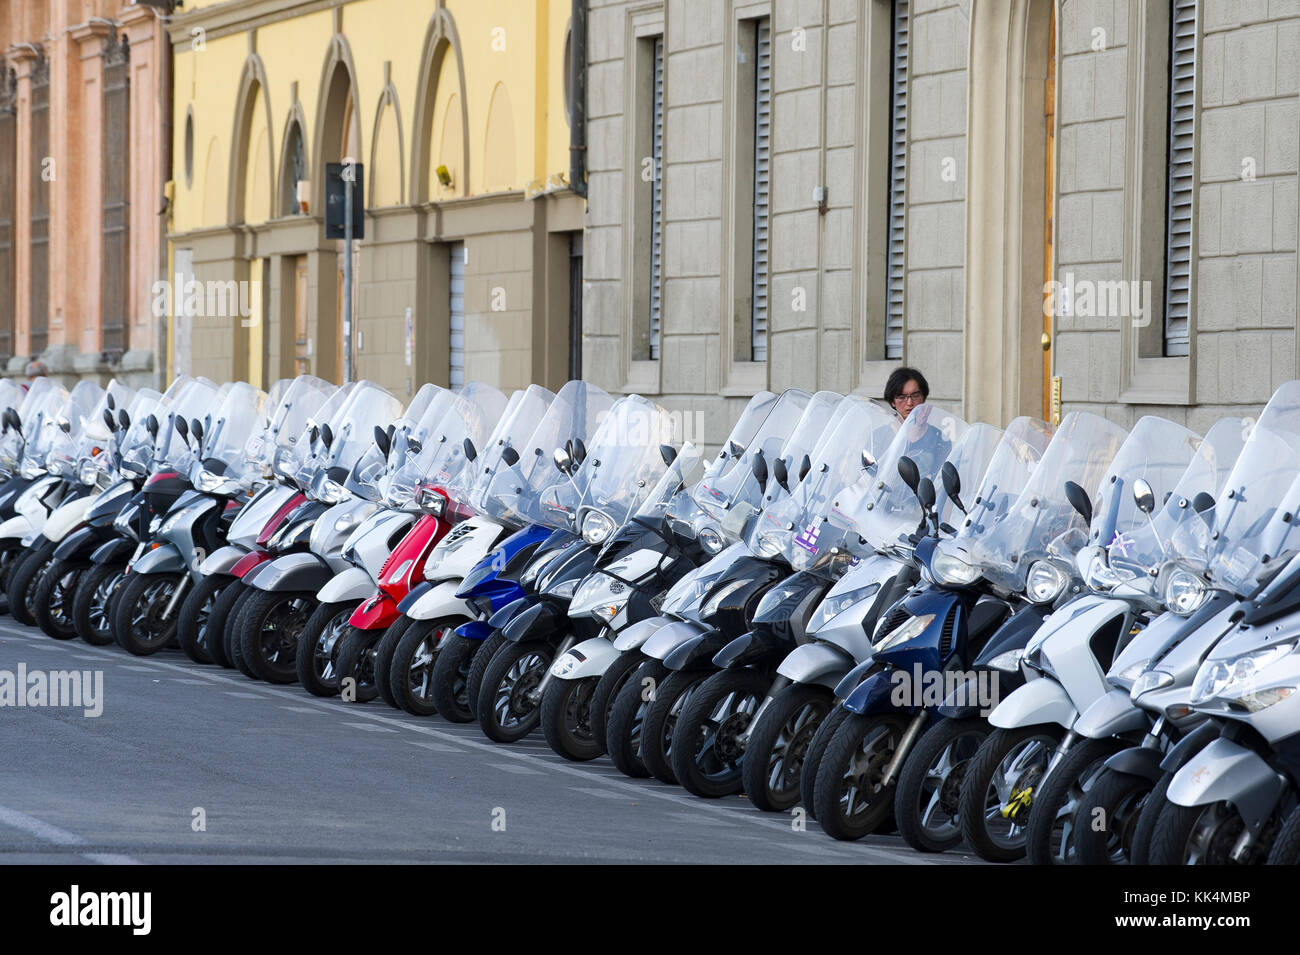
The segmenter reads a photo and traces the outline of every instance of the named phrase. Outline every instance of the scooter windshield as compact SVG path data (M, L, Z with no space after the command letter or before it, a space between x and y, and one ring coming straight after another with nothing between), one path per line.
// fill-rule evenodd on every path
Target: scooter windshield
M67 478L75 477L77 459L83 443L86 439L88 426L97 409L106 407L105 402L106 390L95 383L83 380L73 388L54 419L45 451L45 465L48 472ZM102 419L98 424L101 430L105 429Z
M1020 417L1013 420L999 440L982 479L975 487L975 493L964 492L960 494L968 509L950 543L944 541L940 546L955 553L966 553L971 541L983 537L995 524L1006 516L1033 474L1050 442L1052 429L1046 422L1028 417ZM958 471L964 485L970 475Z
M507 403L505 396L494 387L473 381L464 386L459 393L451 394L449 407L436 426L426 434L423 447L393 476L385 502L394 507L431 506L442 496L430 494L434 488L441 488L451 500L463 507L476 475L474 461L465 453L466 440L476 447L483 443L501 416Z
M822 562L842 539L844 527L828 523L825 519L838 495L859 478L865 457L873 460L885 449L875 447L873 441L892 432L890 414L867 399L850 395L839 402L833 419L810 454L797 460L785 476L791 491L765 508L756 520L747 543L756 555L771 558L780 557L798 571Z
M271 406L271 395L267 397L268 407L272 408L266 428L259 430L250 437L245 452L251 461L287 480L300 468L309 448L309 427L333 393L339 389L330 383L311 375L303 375L289 381L281 390L278 402Z
M192 444L177 430L176 421L184 420L187 426L195 419L206 421L205 428L209 425L224 399L233 390L233 382L218 388L208 379L198 378L192 380L180 389L168 405L166 418L159 417L159 428L154 447L154 463L174 468L187 475L197 459Z
M316 466L322 471L339 469L347 472L374 443L374 427L379 426L385 428L402 414L402 403L384 388L371 381L362 381L357 383L347 400L322 428L329 427L330 441Z
M780 397L769 391L761 391L750 398L737 421L724 441L718 454L707 463L704 480L716 482L739 461L758 433L764 422L777 405Z
M694 485L705 476L703 451L688 441L682 447L654 487L628 519L624 526L634 520L646 527L662 527L675 501L689 497Z
M507 519L516 514L523 523L541 524L558 529L571 529L567 516L551 508L542 506L542 495L547 489L559 484L568 484L570 478L556 468L553 457L557 448L585 459L585 448L601 423L601 415L612 407L614 399L597 386L576 380L566 383L558 392L532 434L520 446L503 449L502 466L490 481L484 499L487 513Z
M1196 541L1194 553L1186 555L1194 565L1203 567L1205 562L1204 546L1209 540L1205 534L1186 536L1182 526L1190 521L1205 524L1192 505L1199 495L1218 495L1244 445L1245 421L1240 418L1224 418L1215 423L1200 442L1197 450L1171 490L1167 491L1148 478L1155 493L1156 509L1149 520L1137 520L1135 526L1125 532L1123 540L1108 548L1109 567L1119 579L1131 581L1148 591L1154 588L1160 567L1166 562L1180 557L1176 544L1181 538L1189 543Z
M906 539L919 529L922 511L915 494L899 475L899 463L905 456L915 462L919 474L937 482L942 464L970 427L963 420L934 405L922 404L914 409L902 423L898 432L883 455L835 498L827 514L828 522L840 530L855 548L867 548L860 555L871 552L889 552L907 548Z
M216 410L207 429L198 444L203 467L213 473L220 474L229 482L249 483L261 473L261 461L246 456L245 449L253 433L261 430L264 419L266 394L246 382L237 382Z
M1096 489L1125 437L1126 430L1109 420L1087 412L1070 412L1061 422L1036 467L1004 518L993 525L985 535L971 538L969 545L970 562L981 566L987 580L1012 592L1021 592L1029 566L1036 560L1048 554L1049 544L1076 525L1082 531L1084 522L1066 498L1065 483L1073 480L1086 489Z
M469 502L476 511L487 513L486 498L488 489L497 472L504 466L503 455L506 449L521 445L529 438L541 421L555 397L553 393L539 385L530 385L527 389L516 391L512 396L509 405L486 442L481 446L476 446L478 472L474 484L469 493ZM523 523L523 518L503 512L493 516L512 526Z
M759 427L732 466L720 469L698 483L693 494L693 499L706 515L716 521L721 521L731 507L744 500L755 508L761 505L763 490L752 472L755 457L762 457L766 463L776 460L787 441L794 433L813 398L809 393L795 388L782 393L772 406Z
M152 462L154 441L147 429L147 422L150 414L160 421L167 420L168 397L151 389L141 389L126 411L127 428L118 432L120 468L138 475L146 474ZM119 408L118 417L120 423L122 414Z
M604 417L571 484L558 484L547 492L547 504L572 510L576 520L572 526L591 544L601 544L627 521L656 486L669 467L662 450L675 444L676 420L668 411L637 394L618 399ZM576 498L569 496L579 488L582 493Z

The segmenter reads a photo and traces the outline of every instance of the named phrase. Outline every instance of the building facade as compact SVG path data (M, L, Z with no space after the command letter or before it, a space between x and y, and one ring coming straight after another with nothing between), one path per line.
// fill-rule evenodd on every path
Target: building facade
M171 370L261 383L307 371L338 382L343 374L344 257L342 240L324 237L327 164L354 162L365 201L364 238L356 243L353 260L354 377L374 379L404 397L427 381L445 384L478 379L508 390L534 381L556 387L577 370L584 200L569 188L571 0L428 0L188 0L167 23L175 67L172 104L173 199L168 220L172 281L161 298L173 324Z
M718 440L746 396L759 388L820 388L879 395L889 370L905 362L928 374L934 399L976 421L1088 408L1127 424L1154 412L1202 429L1224 413L1248 413L1297 370L1297 231L1300 4L1262 0L592 0L588 17L589 170L584 365L603 387L648 394L672 406L707 410L709 440Z
M30 358L41 358L51 373L61 378L117 376L134 384L158 384L158 356L163 323L152 312L149 290L166 268L162 215L167 164L167 108L169 56L159 9L114 0L36 0L0 5L0 361L5 375L21 376Z

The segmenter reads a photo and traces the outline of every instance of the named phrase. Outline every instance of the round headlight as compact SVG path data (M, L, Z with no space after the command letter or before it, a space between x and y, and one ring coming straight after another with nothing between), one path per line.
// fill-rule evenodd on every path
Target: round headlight
M1068 576L1059 567L1048 561L1038 560L1031 566L1026 579L1026 596L1032 603L1045 604L1056 600L1068 585Z
M215 492L224 482L223 478L205 468L200 470L195 480L195 486L197 490L207 493Z
M339 503L351 496L349 491L341 484L332 480L325 480L322 484L319 494L319 498L321 502L331 504Z
M1168 609L1185 616L1191 615L1205 603L1212 591L1203 580L1192 572L1182 568L1178 568L1170 573L1165 583L1164 602Z
M721 552L724 548L725 542L718 530L711 526L706 526L699 531L698 538L704 550L710 554L715 555Z
M941 550L936 550L930 562L930 569L937 583L952 586L967 586L974 582L981 574L980 568L956 556Z
M614 523L609 517L599 511L591 511L586 514L583 522L582 537L589 544L596 545L604 542L614 530Z
M88 485L92 485L96 482L99 470L94 459L85 458L80 461L78 467L78 480L82 483Z

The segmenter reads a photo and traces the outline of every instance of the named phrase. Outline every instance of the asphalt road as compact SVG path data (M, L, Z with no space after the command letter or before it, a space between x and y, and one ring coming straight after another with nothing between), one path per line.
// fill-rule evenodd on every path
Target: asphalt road
M87 718L81 709L0 707L0 863L496 863L501 862L958 864L979 861L966 852L923 857L894 836L874 836L855 844L836 843L812 821L800 832L790 816L759 813L739 797L709 802L653 780L628 780L605 758L578 765L556 757L539 733L511 747L490 743L475 725L405 715L377 701L363 705L313 698L296 686L278 687L249 680L236 671L195 665L175 651L137 659L114 647L96 648L79 641L62 643L4 617L0 622L0 671L93 670L103 673L103 715Z

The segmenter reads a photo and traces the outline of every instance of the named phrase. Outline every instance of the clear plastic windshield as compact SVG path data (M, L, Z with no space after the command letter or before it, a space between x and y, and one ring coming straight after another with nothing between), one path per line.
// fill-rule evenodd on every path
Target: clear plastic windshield
M543 504L570 509L577 517L576 527L591 542L603 541L630 518L669 468L661 449L675 445L676 418L667 411L637 394L618 399L604 417L572 482L555 486L548 491ZM568 495L580 489L582 494L575 498Z
M166 420L167 399L164 395L152 389L139 389L130 405L125 410L129 424L127 429L117 431L119 454L124 466L138 473L146 472L152 459L153 441L146 428L146 422L151 413L158 420ZM120 426L121 408L116 413Z
M350 469L368 447L373 446L375 426L385 427L399 416L402 410L401 402L384 388L370 381L358 382L346 402L327 423L331 432L331 440L325 458L325 467Z
M298 471L309 452L311 424L329 399L338 389L333 384L311 375L302 375L286 382L277 382L281 387L278 401L272 406L272 396L268 394L267 407L271 409L266 427L251 435L245 450L246 455L264 469L268 468L286 480Z
M739 460L750 446L762 425L779 401L779 396L769 391L761 391L753 396L747 403L739 418L724 441L717 455L708 462L704 480L716 481Z
M970 539L967 550L970 560L983 568L986 579L1011 591L1022 591L1025 575L1033 561L1046 555L1049 544L1076 524L1082 531L1083 521L1065 496L1066 481L1074 481L1091 493L1095 491L1126 435L1124 428L1102 417L1087 412L1071 412L1062 420L1041 459L1004 518L992 526L986 534Z
M941 466L970 427L962 420L935 405L923 404L914 409L903 422L884 454L853 483L836 496L827 514L828 522L846 534L849 540L862 539L869 550L887 552L904 545L907 537L918 530L922 514L916 495L899 474L899 463L905 457L915 462L920 477L929 477L939 488Z
M47 470L68 477L74 475L77 456L83 440L88 422L97 407L103 404L106 391L96 383L83 379L74 386L53 419L46 419L41 442Z
M237 382L226 395L220 406L213 413L210 425L201 440L201 456L206 467L232 480L250 480L255 469L260 474L260 463L245 456L245 449L253 433L262 427L266 394L246 382Z
M974 492L963 490L960 495L968 511L961 519L953 539L960 544L983 536L999 521L1006 516L1026 485L1050 443L1052 431L1049 425L1038 419L1021 417L1012 421L1001 437L981 481L975 487ZM969 476L958 471L964 488L968 485Z
M414 493L417 487L440 488L453 500L464 506L468 490L476 476L476 465L465 452L466 440L476 447L483 443L501 416L507 402L505 396L495 388L475 381L466 385L457 393L450 393L448 406L435 427L426 433L422 448L395 472L386 490L386 502L393 506L404 507L415 502Z
M484 499L486 513L506 517L517 515L522 522L540 524L559 529L567 529L568 521L564 514L542 506L542 495L547 489L570 480L554 466L553 454L559 448L587 446L600 424L601 417L613 404L613 399L599 387L582 381L570 381L558 392L532 434L519 446L512 446L503 456L504 467L500 468L489 483Z
M0 379L0 411L11 408L16 411L20 408L25 394L19 384L9 379Z
M780 557L796 569L803 569L816 563L840 541L845 528L824 521L836 497L858 479L864 466L863 450L873 460L880 449L873 447L873 441L883 433L891 432L891 415L868 399L852 396L840 400L831 423L807 458L808 468L804 474L803 458L798 459L786 479L792 483L791 491L768 505L755 521L748 543L755 554L771 557Z
M659 480L629 519L654 527L661 526L675 499L684 496L688 497L694 484L701 480L705 472L704 456L701 449L690 442L686 442Z
M754 458L761 455L766 462L776 461L786 442L798 426L813 396L803 390L791 389L782 393L775 403L771 405L761 424L733 466L721 469L708 475L695 486L693 500L703 512L715 520L721 520L729 508L743 500L755 507L760 506L763 490L753 475Z
M154 448L155 461L173 467L184 473L188 473L196 459L193 445L183 437L177 429L175 422L183 418L187 424L196 419L204 422L207 428L225 396L233 390L233 382L218 388L208 379L198 378L191 380L177 390L174 397L168 402L168 418L158 417L159 427ZM168 395L172 395L174 389L168 388Z
M51 378L39 377L31 382L18 410L24 431L26 431L29 424L34 422L37 415L44 413L48 416L56 412L66 396L66 390Z
M485 497L495 475L504 465L502 457L505 450L523 444L538 426L556 395L539 385L530 385L527 389L516 391L489 438L480 446L476 446L478 474L469 494L469 502L475 510L486 512ZM496 517L513 525L520 522L505 513L497 513Z

